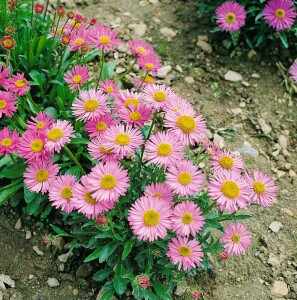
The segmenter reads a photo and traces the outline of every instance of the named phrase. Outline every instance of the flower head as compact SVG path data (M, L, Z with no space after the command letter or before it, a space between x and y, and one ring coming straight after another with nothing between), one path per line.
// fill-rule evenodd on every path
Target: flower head
M125 106L118 110L118 112L120 119L129 125L134 125L135 127L140 126L138 127L143 127L145 123L147 123L151 121L151 116L152 112L150 108L144 104L140 104L136 106L135 107L132 103L127 109Z
M295 83L297 83L297 60L296 63L295 61L291 67L290 66L289 73L290 73L292 78L294 79ZM0 83L1 85L1 80Z
M221 31L227 31L232 32L237 31L245 24L246 14L244 7L238 4L237 2L228 1L219 6L216 10L216 15L217 19L216 22L219 27L220 27Z
M189 270L199 265L202 260L203 255L202 248L199 242L195 240L188 240L188 238L180 236L176 238L172 238L172 241L168 244L169 250L167 253L167 255L173 264L178 264L178 269Z
M127 45L134 56L143 56L155 53L153 47L144 41L136 39L137 40L129 41L127 44Z
M0 91L0 117L1 119L3 115L9 116L7 117L12 117L15 111L17 111L17 107L15 105L17 104L16 97L12 94L13 93Z
M0 63L0 86L1 84L4 89L5 89L7 83L7 79L6 79L9 75L10 71L10 67L9 66L7 67L3 67Z
M144 195L148 197L153 197L157 198L161 201L162 201L166 202L169 206L173 206L174 202L173 201L174 194L171 189L170 186L165 183L152 183L151 185L147 185L144 191Z
M176 113L186 111L191 115L195 115L195 111L193 107L189 102L182 98L177 94L174 93L174 97L172 97L171 101L167 102L167 105L162 109L166 112L172 111L170 112Z
M139 56L137 60L137 64L138 64L140 68L144 69L144 70L149 72L153 75L155 76L157 75L157 71L161 68L161 62L159 58L158 58L156 54L150 54L143 56Z
M71 91L73 92L78 88L79 90L83 83L85 83L90 77L87 67L78 65L76 65L73 69L67 72L64 76L64 80L68 83L69 83L71 87Z
M251 243L252 238L250 230L247 229L243 224L239 223L232 223L225 227L224 228L224 232L225 232L221 237L222 242L224 246L224 248L228 255L240 255L246 253Z
M78 30L74 30L71 35L71 38L69 44L71 53L73 51L82 50L83 45L84 46L88 46L87 37L87 31L84 30L84 29L80 29Z
M36 117L31 117L31 121L27 121L27 129L32 130L36 132L44 132L48 129L53 125L54 121L52 118L52 115L47 115L45 111L40 111L42 112L37 113Z
M235 171L239 171L240 172L243 168L243 159L238 155L234 154L229 151L222 151L218 150L211 158L210 164L215 172L219 172L225 170Z
M44 10L44 6L40 4L36 3L34 7L36 13L38 14L42 14Z
M160 237L162 239L166 237L168 229L171 229L171 224L170 219L171 211L169 205L167 205L162 201L154 197L143 196L134 203L130 209L128 213L128 220L133 232L133 234L138 236L138 240L148 240L152 242L156 240Z
M30 84L24 77L24 73L18 73L15 75L13 75L13 77L7 79L7 83L5 87L5 89L12 93L16 95L21 96L25 95L30 89Z
M88 151L92 158L95 159L101 160L103 162L112 162L110 161L118 162L121 158L121 156L113 151L113 149L107 149L102 145L103 141L104 140L100 137L99 137L90 141L90 142L88 145Z
M141 91L151 85L155 83L155 81L153 77L149 75L146 75L141 78L142 79L137 78L133 78L132 81L133 85L134 84L135 89L139 89Z
M13 48L14 48L15 44L15 40L10 36L3 36L1 40L1 45L4 49L9 50Z
M60 6L59 6L56 11L59 16L64 16L65 12L64 8Z
M130 92L129 90L124 90L119 92L119 95L116 100L117 100L117 104L116 107L117 109L121 109L123 106L129 109L130 105L134 105L136 107L142 103L143 103L143 94L134 92Z
M19 139L19 135L17 131L16 130L12 131L7 128L9 127L5 127L1 130L0 131L0 156L3 155L7 156L8 155L12 153L17 151L18 143Z
M113 98L115 98L119 96L119 87L117 83L109 79L105 79L105 81L104 82L100 81L99 84L99 88L105 93Z
M277 31L291 28L294 24L297 13L296 15L294 4L292 0L270 0L265 6L264 8L263 15L264 20L268 23L270 27L274 28Z

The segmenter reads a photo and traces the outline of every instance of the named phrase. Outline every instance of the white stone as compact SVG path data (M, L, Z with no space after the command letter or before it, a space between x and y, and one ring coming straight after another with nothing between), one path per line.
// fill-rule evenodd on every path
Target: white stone
M55 287L59 286L59 281L55 278L48 278L47 283L50 287Z
M160 30L160 33L169 40L172 40L170 39L176 36L176 32L174 31L170 28L166 27L162 27Z
M235 115L241 114L242 113L242 109L240 108L233 108L235 109L231 109L231 112Z
M44 252L40 250L38 246L33 246L33 249L37 255L42 256L44 255Z
M279 231L283 226L283 224L277 221L273 221L269 226L269 229L276 233L280 232Z
M244 81L242 81L242 85L246 86L247 87L251 86L250 85L248 82Z
M3 293L0 289L0 300L4 300Z
M28 240L32 237L32 235L31 231L26 231L25 239Z
M205 41L200 39L196 44L197 47L201 49L205 52L209 54L210 54L214 51L213 50L210 44Z
M187 289L187 288L186 286L178 285L175 292L173 293L177 296L181 296L186 293Z
M71 252L67 252L69 253L59 255L58 258L59 261L65 263L69 260L68 259L74 254Z
M6 275L2 273L0 276L0 281L5 284L13 288L15 287L15 281L8 275Z
M267 135L271 133L272 129L266 122L263 118L259 118L258 121L259 124L261 129L265 135L266 133Z
M133 23L129 25L128 24L128 28L133 30L135 35L139 36L137 37L142 37L145 33L147 28L146 24L142 23L139 24Z
M190 83L188 84L193 84L195 81L193 77L188 76L184 78L185 82Z
M230 81L235 82L242 81L242 76L238 73L230 70L224 75L224 79Z
M270 253L269 256L268 260L267 261L268 264L274 267L279 268L281 264L278 258L274 253Z
M164 66L159 69L157 73L157 76L161 78L165 78L167 75L172 69L173 68L169 65L165 66Z
M260 78L259 74L255 73L254 73L250 76L253 78Z
M275 281L272 286L270 292L273 297L281 298L287 295L289 291L286 283L282 281Z
M176 69L179 73L183 73L183 70L181 66L180 65L176 65Z
M277 173L277 177L280 178L285 177L286 173L285 171L278 170Z
M289 176L292 177L296 177L297 175L293 170L289 170Z
M125 68L121 67L117 67L116 70L116 74L121 74L125 72L127 70Z
M283 135L279 135L278 142L280 145L282 149L287 149L287 146L288 142L287 137Z
M221 148L221 149L225 147L225 142L223 137L216 133L214 133L214 135L213 142Z
M252 50L249 51L247 55L249 59L253 59L256 55L257 57L257 52L256 51L252 49Z
M15 225L15 229L20 230L22 227L22 223L21 218L19 218L16 223Z
M290 209L286 208L281 208L281 211L288 215L292 217L294 216L294 212Z
M207 35L198 35L198 41L201 40L207 42L209 41L207 40L209 40Z
M31 273L28 277L29 280L33 279L34 277L33 273L32 275Z
M152 4L156 4L160 1L156 0L150 0L148 1Z

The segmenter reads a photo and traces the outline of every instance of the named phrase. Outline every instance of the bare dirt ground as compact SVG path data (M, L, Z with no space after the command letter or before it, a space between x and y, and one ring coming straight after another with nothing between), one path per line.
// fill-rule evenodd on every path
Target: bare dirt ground
M94 16L101 22L110 25L118 31L125 41L137 37L147 40L154 46L164 63L172 67L163 80L186 99L192 102L205 117L212 137L232 150L252 148L255 155L244 155L247 169L261 168L277 180L279 195L277 201L272 208L249 208L247 212L256 218L245 223L253 232L253 244L247 255L237 258L233 257L220 266L215 263L209 272L187 280L187 284L202 291L204 300L239 300L297 299L297 196L297 179L296 122L297 110L296 94L290 96L282 83L283 77L276 66L279 61L287 67L293 62L293 54L274 45L252 52L243 44L234 51L224 49L224 36L211 34L212 25L207 17L203 19L197 19L195 1L159 0L142 1L132 0L89 0L87 1L67 1L68 7L89 17ZM6 207L0 209L0 272L9 275L15 282L15 288L7 288L2 294L3 299L37 299L41 300L62 299L95 299L100 289L90 278L90 269L82 266L82 259L77 252L64 265L64 271L57 256L68 251L58 250L54 247L47 248L42 243L42 236L48 232L48 228L42 229L42 224L37 224L20 213ZM237 72L243 77L239 82L226 81L223 76L229 70ZM206 48L202 49L196 45L200 35L207 35ZM281 230L274 232L268 228L273 221L281 222ZM59 286L50 288L47 281L50 276L59 280ZM278 294L273 287L277 281L285 282L285 286ZM20 230L15 230L14 226L20 215L24 223ZM116 58L120 64L125 55L123 46ZM45 253L41 257L33 250L33 246L37 246ZM188 299L186 292L175 299ZM31 239L24 239L28 230L32 233Z

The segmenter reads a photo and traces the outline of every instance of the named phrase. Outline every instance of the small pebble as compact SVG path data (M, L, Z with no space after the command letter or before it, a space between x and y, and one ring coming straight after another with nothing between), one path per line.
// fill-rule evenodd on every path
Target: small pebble
M55 278L48 278L47 283L50 287L55 287L59 286L59 281Z

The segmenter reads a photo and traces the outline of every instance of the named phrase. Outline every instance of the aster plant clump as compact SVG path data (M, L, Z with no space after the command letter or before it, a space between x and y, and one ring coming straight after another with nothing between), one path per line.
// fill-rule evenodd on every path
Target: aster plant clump
M37 216L49 223L53 222L54 216L61 219L65 227L51 225L56 234L71 240L70 251L87 251L85 262L93 262L97 272L92 276L104 290L103 299L110 299L114 294L123 295L129 288L136 299L171 299L170 295L176 285L181 283L184 276L197 274L198 269L206 269L210 266L209 257L212 256L220 260L247 252L252 240L252 233L241 221L249 219L249 215L239 213L250 205L271 206L276 196L276 187L272 178L258 170L245 173L243 158L234 153L220 149L206 137L206 123L202 115L197 114L193 106L171 88L159 82L157 76L161 63L152 46L141 40L127 41L131 61L126 73L120 76L114 74L115 64L105 58L123 42L117 32L93 19L89 21L82 16L58 7L52 18L41 4L29 5L27 1L5 1L1 22L3 63L0 68L0 169L1 173L0 204L9 203L13 206L20 205L27 214ZM140 69L139 77L129 82L126 76L136 63ZM91 70L87 61L99 57L99 66ZM191 296L198 299L200 292L188 289ZM13 18L19 12L20 18ZM202 160L206 166L202 169ZM235 7L234 14L239 10Z

